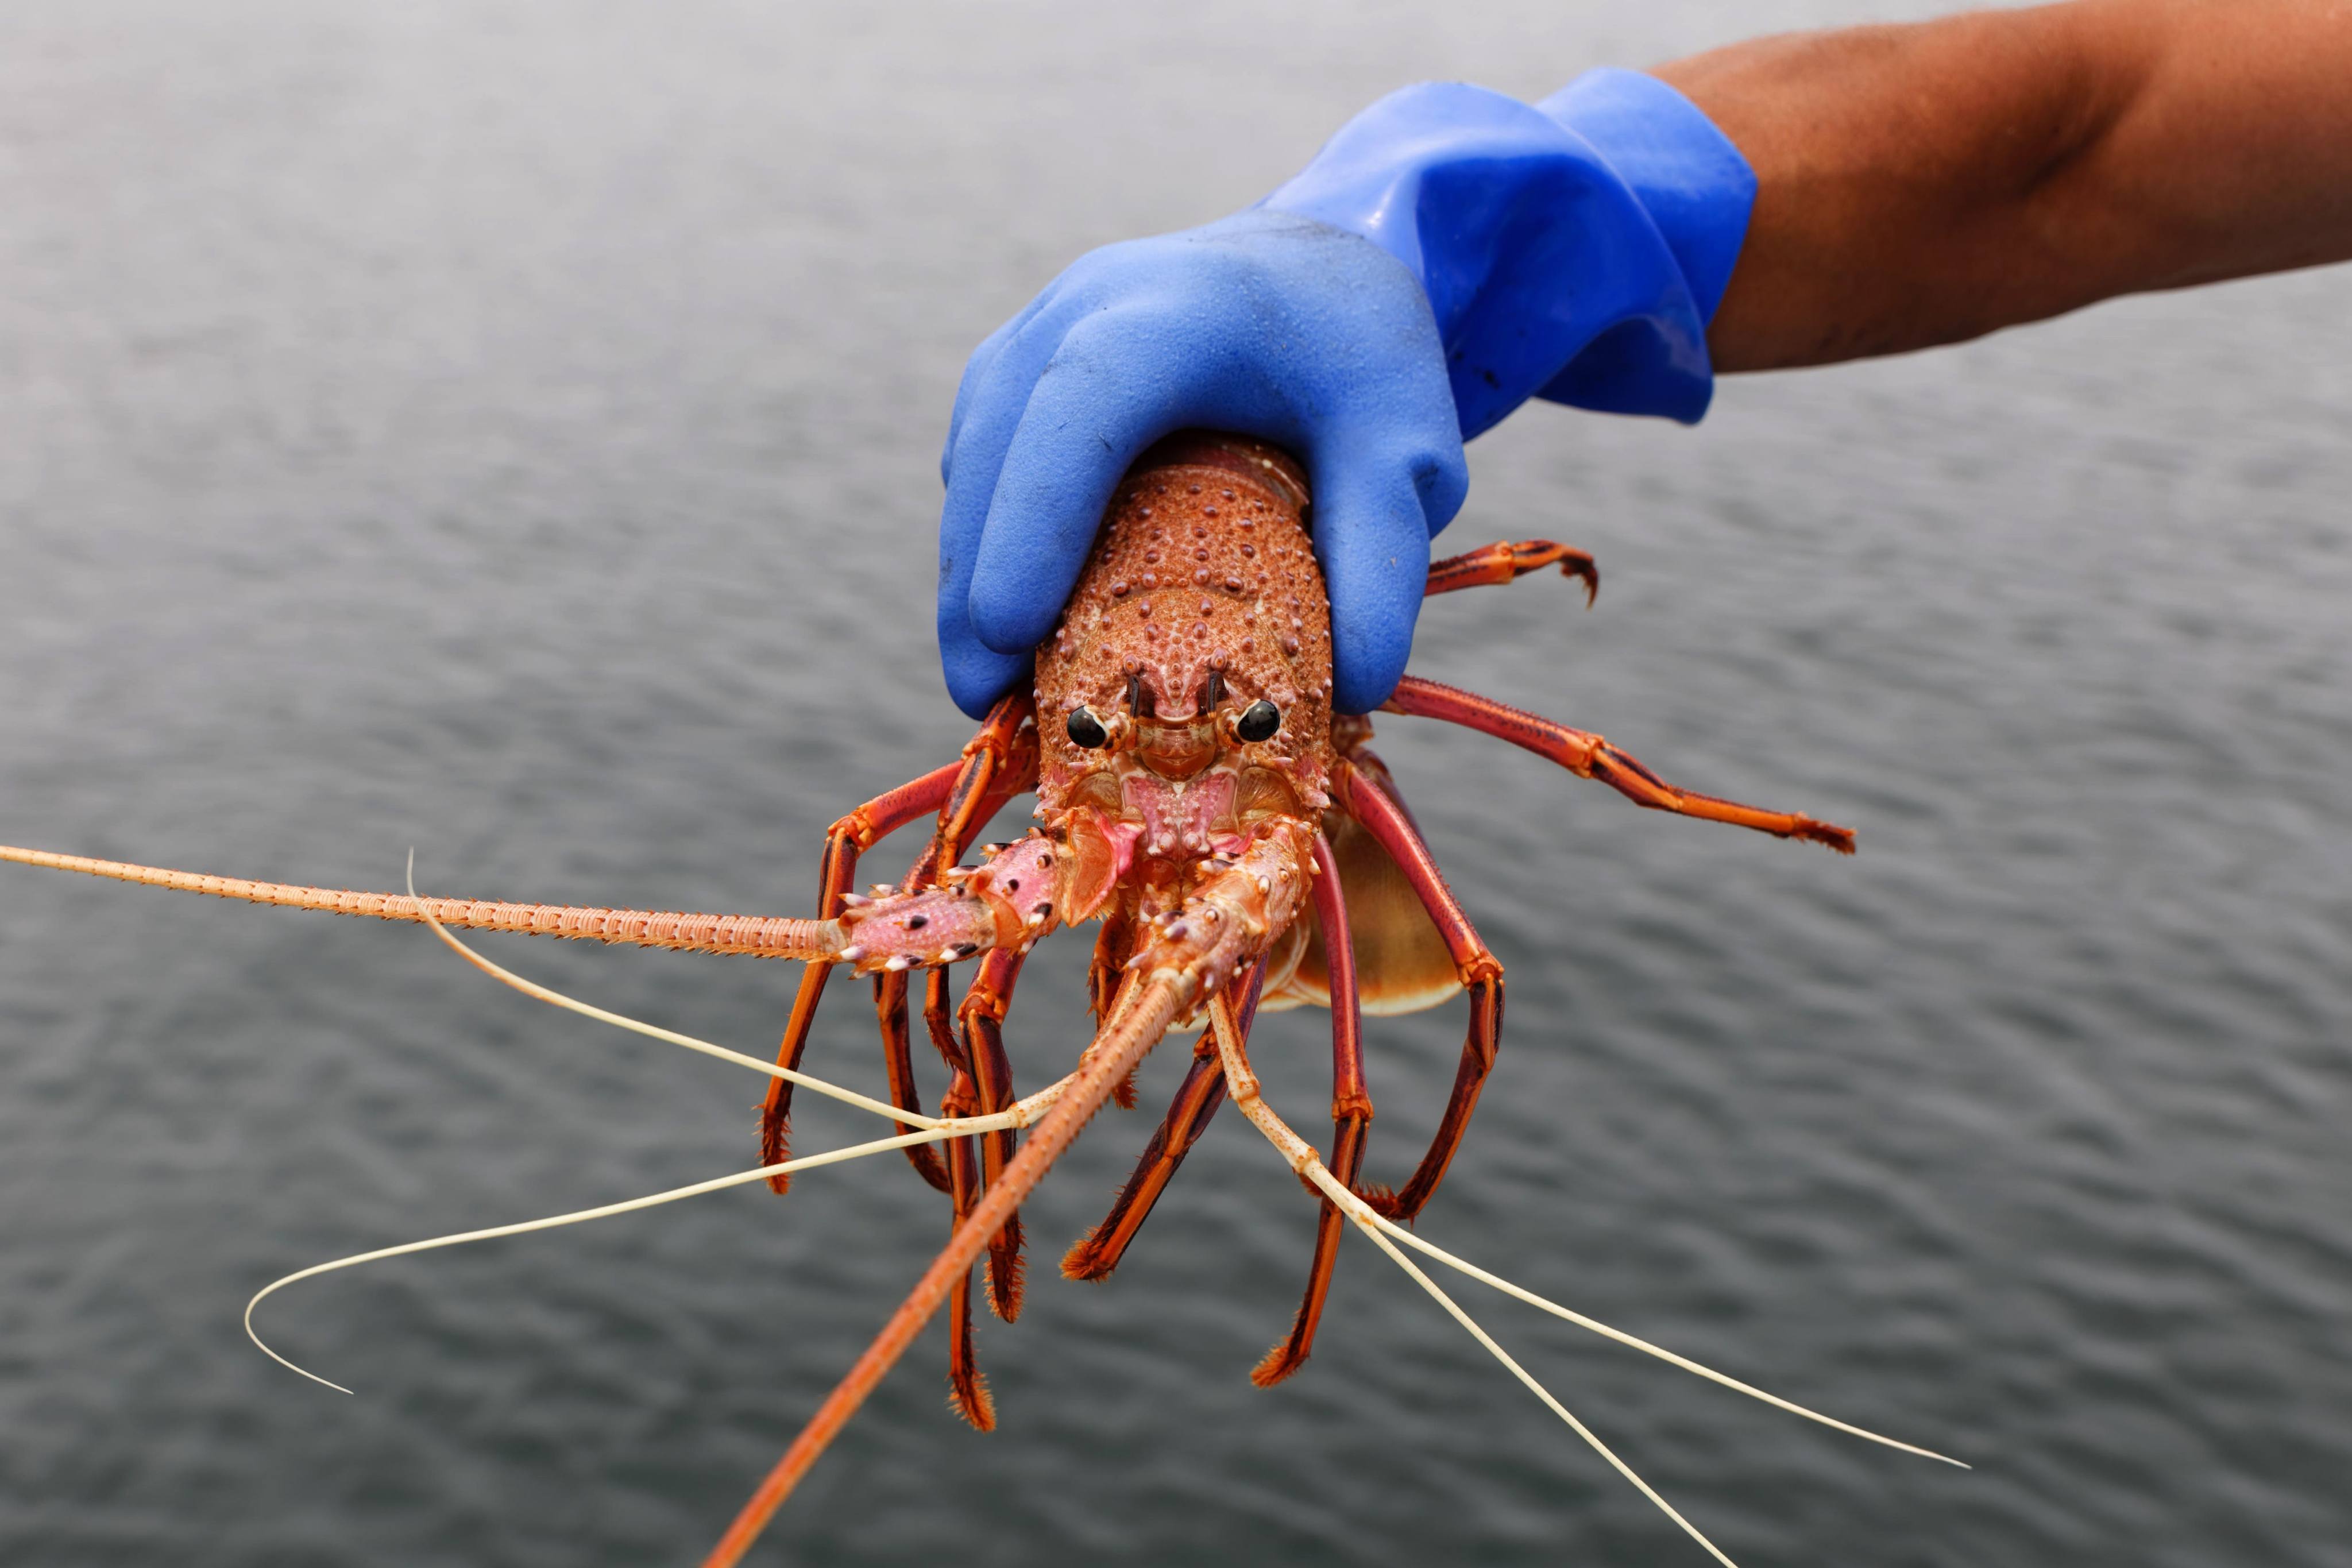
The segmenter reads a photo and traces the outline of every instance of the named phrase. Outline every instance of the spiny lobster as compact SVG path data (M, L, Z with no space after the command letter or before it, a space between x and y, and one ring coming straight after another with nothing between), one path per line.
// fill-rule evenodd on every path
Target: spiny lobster
M1061 1260L1070 1279L1107 1278L1220 1105L1229 1096L1324 1195L1304 1296L1290 1330L1251 1373L1262 1387L1289 1377L1309 1357L1345 1219L1364 1229L1653 1500L1667 1506L1510 1360L1397 1249L1400 1241L1568 1318L1727 1384L1728 1380L1473 1269L1404 1230L1441 1184L1497 1056L1504 972L1446 885L1360 718L1332 713L1328 606L1311 546L1308 485L1290 457L1255 439L1195 432L1162 440L1120 482L1060 626L1036 654L1034 687L1003 698L957 761L869 800L832 825L821 860L818 919L796 920L491 903L254 883L4 847L4 858L255 901L400 920L805 962L761 1120L762 1175L783 1193L794 1166L787 1138L794 1083L828 1089L799 1071L814 1015L834 968L873 978L890 1104L905 1154L954 1205L951 1239L781 1459L709 1561L730 1564L932 1315L950 1305L950 1388L955 1407L982 1430L996 1419L971 1348L972 1267L985 1257L990 1305L1010 1321L1023 1301L1022 1201L1107 1100L1133 1104L1135 1068L1172 1026L1207 1018L1190 1071L1108 1215ZM1675 787L1602 739L1464 691L1408 675L1382 710L1441 719L1513 742L1649 807L1853 850L1850 831L1801 815L1764 810ZM1461 990L1469 995L1467 1036L1433 1142L1401 1188L1369 1185L1360 1175L1373 1109L1363 1067L1360 1016L1427 1008ZM1016 1101L1002 1028L1025 953L1055 928L1101 920L1089 975L1098 1032L1070 1076L1045 1094ZM1333 1134L1328 1159L1288 1130L1258 1096L1245 1046L1255 1012L1308 1004L1331 1009ZM1429 595L1503 583L1553 565L1597 594L1592 558L1556 542L1493 544L1431 566ZM889 833L930 816L931 840L898 883L852 890L859 857ZM911 1059L910 987L922 971L926 1031L951 1078L939 1117L922 1114ZM1015 796L1035 792L1037 826L963 867L967 842ZM960 1005L950 1006L949 967L971 959L978 967ZM1735 1383L1731 1385L1840 1428L1895 1445Z

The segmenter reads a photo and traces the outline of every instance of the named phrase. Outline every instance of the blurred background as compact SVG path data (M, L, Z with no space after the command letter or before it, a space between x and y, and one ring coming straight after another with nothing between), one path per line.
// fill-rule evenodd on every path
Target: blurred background
M1599 553L1600 605L1548 579L1430 605L1414 667L1605 733L1677 782L1857 826L1858 858L1654 815L1473 734L1386 719L1380 744L1511 981L1499 1074L1422 1233L1588 1311L1834 1414L1970 1458L1964 1475L1801 1424L1467 1286L1465 1303L1741 1563L2351 1563L2352 890L2352 269L2121 302L1960 350L1726 384L1699 430L1533 406L1473 447L1473 498L1438 549L1546 534ZM1072 5L76 4L0 16L0 841L288 881L395 888L411 846L423 888L486 897L803 913L824 824L961 744L930 637L938 450L963 355L1084 248L1202 221L1255 199L1381 91L1447 76L1534 98L1594 64L1644 65L1760 31L1925 14L1898 4ZM945 1205L894 1156L597 1226L354 1269L273 1298L262 1331L357 1398L295 1379L243 1342L237 1313L268 1279L344 1252L614 1199L754 1164L757 1078L555 1013L488 984L416 930L240 908L0 866L0 1558L25 1564L694 1562L945 1236ZM1181 1049L1149 1065L1141 1112L1105 1115L1029 1209L1034 1282L1023 1322L980 1329L1003 1426L982 1439L947 1412L936 1324L777 1521L761 1562L1700 1563L1702 1556L1361 1241L1349 1238L1313 1363L1270 1394L1245 1376L1295 1310L1314 1207L1238 1117L1213 1128L1108 1286L1065 1284L1052 1265L1109 1201L1183 1066ZM505 942L497 954L593 1000L758 1053L772 1048L797 973L779 964ZM1461 1004L1372 1027L1373 1176L1396 1180L1427 1141L1459 1047ZM1086 1040L1080 933L1033 965L1008 1034L1024 1087L1055 1077ZM1320 1125L1324 1015L1273 1018L1257 1047L1277 1104ZM810 1061L857 1087L881 1083L863 988L835 984ZM873 1135L864 1120L808 1105L803 1150Z

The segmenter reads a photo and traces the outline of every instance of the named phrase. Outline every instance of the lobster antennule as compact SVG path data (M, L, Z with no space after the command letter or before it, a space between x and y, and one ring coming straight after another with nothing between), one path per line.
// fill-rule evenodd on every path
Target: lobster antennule
M804 961L835 957L848 941L839 921L414 897L407 894L306 887L226 878L0 845L0 860L258 904L421 923L428 917L449 928L496 931L672 950Z

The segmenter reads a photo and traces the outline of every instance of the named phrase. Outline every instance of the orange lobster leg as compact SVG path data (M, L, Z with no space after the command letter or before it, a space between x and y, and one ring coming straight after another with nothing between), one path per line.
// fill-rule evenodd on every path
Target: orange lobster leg
M1135 930L1126 910L1115 901L1103 914L1100 930L1089 966L1088 991L1092 1012L1098 1024L1108 1018L1126 960L1131 955Z
M1404 1187L1395 1193L1368 1192L1365 1199L1391 1218L1410 1223L1434 1192L1459 1146L1498 1049L1503 1005L1502 966L1486 946L1450 890L1401 800L1382 784L1377 761L1367 758L1368 766L1343 758L1336 791L1346 811L1383 847L1422 900L1458 967L1470 1004L1470 1019L1454 1082L1433 1144Z
M935 881L940 868L959 859L966 840L1016 795L1035 786L1036 752L1030 698L1018 692L1001 702L966 752L963 770L941 811L940 830L900 886L906 891ZM950 1113L993 1112L1013 1102L1011 1070L1000 1030L1023 954L999 949L983 961L961 1009L964 1035L959 1039L949 1020L946 972L933 969L927 983L926 1024L935 1047L956 1078L950 1097L964 1108ZM971 1359L968 1277L951 1292L950 1381L958 1408L981 1430L993 1428L992 1407ZM957 1220L969 1214L978 1194L1013 1155L1013 1134L985 1134L983 1152L976 1156L971 1138L950 1141L945 1182L933 1182L953 1195ZM1008 1322L1017 1317L1022 1300L1022 1228L1016 1215L991 1244L991 1309ZM904 973L877 976L877 1007L883 1011L883 1034L892 1054L894 1103L915 1110L910 1099L898 1098L898 1063L904 1059L906 988ZM911 1094L911 1062L904 1067Z
M1853 831L1799 814L1774 812L1688 791L1665 783L1634 758L1596 736L1460 689L1407 675L1402 680L1383 710L1444 720L1500 738L1564 766L1580 777L1603 781L1639 805L1823 844L1843 855L1854 852Z
M935 884L940 868L959 863L968 840L1015 795L1035 786L1037 754L1030 700L1017 692L1000 704L968 746L930 843L901 880L902 892ZM970 1271L950 1292L949 1328L950 1401L978 1431L994 1429L993 1401L978 1369L971 1331ZM981 1109L982 1098L964 1044L949 1026L948 972L935 968L927 974L925 1014L927 1030L952 1076L942 1114L966 1116ZM877 974L876 1003L885 1046L893 1104L919 1111L909 1047L907 972ZM944 1163L933 1145L912 1145L906 1151L919 1174L951 1197L952 1224L960 1224L979 1198L980 1169L972 1139L957 1139L948 1144Z
M1355 1186L1373 1109L1363 1077L1360 1009L1352 946L1337 860L1320 832L1313 844L1317 868L1312 893L1324 942L1332 1027L1334 1140L1328 1168L1341 1184ZM1289 1336L1268 1352L1250 1374L1254 1384L1267 1388L1293 1374L1307 1360L1330 1283L1344 1221L1337 1206L1327 1198L1321 1201L1308 1283Z
M950 972L942 967L927 971L924 1015L928 1035L955 1084L950 1092L967 1100L971 1110L956 1114L976 1113L979 1101L977 1080L963 1041L956 1035L949 995ZM971 1155L973 1172L978 1171L976 1138L967 1137L949 1141L944 1146L952 1157L959 1150Z
M949 1301L950 1382L952 1404L977 1430L991 1431L996 1426L992 1400L977 1367L972 1334L971 1271L968 1268L953 1285ZM949 998L949 973L942 968L928 971L924 1016L929 1035L952 1076L951 1087L942 1100L942 1115L961 1116L978 1113L981 1100L965 1045L955 1031ZM981 1167L976 1137L952 1139L946 1145L953 1208L951 1232L966 1219L981 1196Z
M983 958L958 1011L965 1053L977 1082L980 1112L986 1115L1010 1107L1014 1101L1011 1066L1003 1043L1002 1027L1024 955L1020 950L997 949ZM1024 1230L1016 1209L990 1243L988 1270L991 1308L1003 1321L1017 1320L1024 1297ZM1014 1133L1007 1131L982 1135L982 1171L987 1186L995 1186L1013 1153Z
M1532 540L1515 542L1499 542L1431 564L1424 592L1424 597L1475 586L1503 584L1551 564L1559 564L1564 576L1581 579L1587 587L1589 606L1597 596L1599 580L1596 563L1589 553L1551 541Z
M891 1104L919 1115L922 1108L913 1069L908 999L908 973L905 971L881 973L874 977L875 1007L885 1049L885 1065ZM937 1191L953 1194L952 1180L937 1144L912 1144L902 1150L917 1172ZM903 1135L916 1131L906 1123L894 1123L894 1131ZM944 971L930 971L944 977Z
M1123 972L1121 966L1132 953L1135 930L1130 914L1115 902L1104 912L1101 928L1089 964L1088 988L1091 1008L1097 1023L1107 1017ZM1137 1078L1132 1075L1113 1089L1113 1102L1121 1110L1134 1110L1137 1103Z
M829 919L840 914L842 895L851 891L859 854L896 829L939 808L950 796L963 764L951 763L863 805L831 826L822 859L817 918ZM781 1066L797 1069L833 963L813 960L804 970L777 1057ZM781 1079L772 1079L761 1116L761 1163L777 1164L789 1158L789 1122L793 1085ZM780 1194L790 1190L789 1173L769 1178L772 1188Z
M839 915L844 895L851 894L859 855L891 832L929 811L940 813L940 827L907 878L909 888L929 885L940 865L951 865L961 846L950 832L968 833L985 821L1003 800L1034 783L1034 730L1025 728L1034 712L1034 699L1018 691L1000 701L956 762L859 807L832 826L821 865L820 919ZM803 974L778 1054L779 1064L797 1069L832 964L812 962ZM776 1163L789 1157L789 1121L792 1085L775 1079L761 1111L762 1163ZM892 1047L893 1028L887 1016L883 1021L887 1063ZM780 1194L789 1191L789 1174L770 1178L771 1187ZM917 1158L916 1167L933 1181L932 1169ZM1004 784L1002 797L991 785Z
M1105 1218L1070 1247L1060 1263L1063 1277L1076 1280L1107 1280L1189 1151L1204 1131L1225 1098L1223 1068L1211 1037L1204 1034L1192 1063L1165 1114Z
M1035 787L1038 753L1034 727L1034 696L1018 689L1000 700L971 742L964 747L962 769L942 811L929 852L908 875L921 886L932 885L940 870L956 865L971 839L1012 797Z
M1104 1220L1071 1247L1060 1264L1066 1279L1092 1280L1108 1279L1188 1152L1204 1131L1225 1098L1223 1069L1212 1036L1205 1032L1195 1048L1195 1057L1167 1112ZM1247 984L1237 1015L1238 1029L1244 1040L1253 1023L1264 977L1263 963L1258 964Z
M1001 702L974 741L966 746L954 784L940 811L940 823L932 839L901 881L898 890L910 893L935 884L940 868L958 864L969 838L1015 796L1035 786L1036 753L1034 729L1024 727L1032 710L1029 700L1017 694ZM908 1110L920 1111L910 1057L907 973L902 971L875 975L875 998L892 1103ZM952 1183L936 1146L916 1143L904 1151L915 1169L938 1191L951 1192ZM913 1130L897 1123L901 1135Z

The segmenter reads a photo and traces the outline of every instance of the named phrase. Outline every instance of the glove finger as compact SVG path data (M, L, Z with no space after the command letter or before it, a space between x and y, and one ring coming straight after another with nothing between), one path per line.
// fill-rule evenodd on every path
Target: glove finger
M1141 310L1092 314L1070 331L1041 374L1003 459L977 552L970 590L971 620L982 644L1000 650L1027 649L1048 637L1077 579L1115 485L1139 454L1162 436L1196 424L1250 428L1265 422L1255 398L1221 383L1216 355L1194 352L1191 331L1161 312Z
M1058 279L992 333L971 353L960 379L940 464L943 485L949 480L953 458L967 414L981 388L989 384L992 370L1008 344L1012 343L1036 316L1047 310L1061 290Z
M942 480L953 490L960 477L969 484L985 479L982 496L993 491L995 471L1035 384L1070 329L1104 309L1129 252L1149 242L1129 242L1100 248L1081 257L972 353L960 382L941 463Z
M1028 676L1032 662L1031 655L1003 655L983 646L973 633L961 598L952 616L942 606L938 629L943 671L950 695L960 710L973 720L984 719L997 700Z
M1326 577L1332 612L1334 710L1342 713L1368 713L1388 699L1404 670L1426 583L1431 535L1459 506L1467 483L1457 441L1449 464L1443 452L1367 451L1342 438L1318 446L1312 462L1314 546Z
M982 718L992 703L1022 677L1029 667L1028 644L1003 653L982 643L974 629L968 606L972 573L1000 468L1039 374L1050 361L1069 322L1083 318L1086 307L1066 291L1050 289L1027 310L990 338L968 366L959 395L953 431L942 465L946 489L940 521L937 623L943 668L952 698L966 713Z

